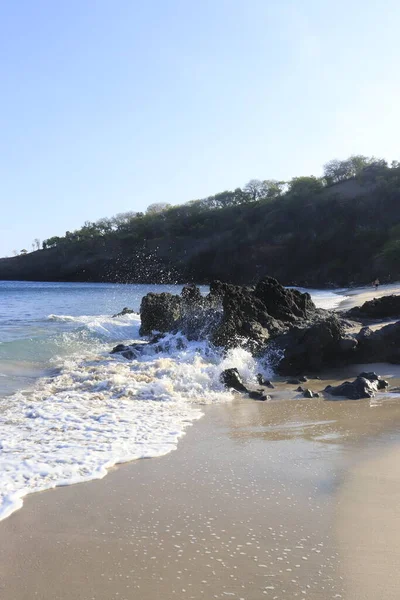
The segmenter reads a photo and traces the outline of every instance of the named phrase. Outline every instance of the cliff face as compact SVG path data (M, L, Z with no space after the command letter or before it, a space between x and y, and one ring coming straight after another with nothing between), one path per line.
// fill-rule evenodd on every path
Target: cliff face
M62 239L56 247L11 258L0 259L0 279L12 280L158 282L193 281L201 283L217 279L238 283L250 283L268 274L287 284L311 285L364 283L376 278L400 279L400 186L396 183L389 186L364 188L351 191L352 184L347 185L346 194L341 195L339 186L333 186L331 191L310 195L288 195L269 201L260 201L224 208L196 211L187 205L173 208L158 215L135 220L123 229L77 241Z

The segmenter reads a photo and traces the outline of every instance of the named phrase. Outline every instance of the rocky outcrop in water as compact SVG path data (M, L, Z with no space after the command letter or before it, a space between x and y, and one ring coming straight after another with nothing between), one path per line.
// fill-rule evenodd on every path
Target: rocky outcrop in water
M135 314L135 312L134 310L127 307L124 307L120 312L113 315L112 314L112 318L116 318L122 316L124 316L128 314Z
M227 284L216 281L210 285L210 293L204 298L196 286L185 286L180 296L165 293L157 294L150 293L143 298L140 311L142 323L140 331L141 335L149 335L152 331L167 332L181 331L191 338L206 337L215 345L227 348L244 345L255 351L263 349L269 340L286 332L296 324L301 325L312 322L316 317L322 317L323 311L316 308L309 294L285 288L272 278L268 277L263 279L254 287Z
M304 374L314 376L320 371L333 366L343 366L353 363L385 362L400 363L400 322L387 325L375 331L367 327L361 327L358 333L348 334L348 312L343 315L316 308L309 295L285 288L272 278L266 277L254 286L237 286L216 281L211 284L209 295L203 296L195 285L185 286L180 295L148 293L143 299L141 305L141 335L148 336L150 344L157 342L167 333L182 333L190 340L206 339L213 344L224 348L243 347L260 356L267 352L277 372L282 375L297 377L291 381L297 385L307 380ZM386 314L399 302L391 297L385 305L381 303L380 314ZM126 358L133 358L139 350L135 347L125 347L118 351Z

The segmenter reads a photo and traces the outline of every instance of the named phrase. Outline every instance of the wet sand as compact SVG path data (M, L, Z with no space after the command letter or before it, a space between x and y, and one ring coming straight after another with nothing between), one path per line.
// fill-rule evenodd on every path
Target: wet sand
M394 568L400 550L399 519L396 514L400 482L398 470L382 476L382 463L376 457L386 455L389 444L397 444L400 419L399 396L380 396L372 401L327 402L322 399L285 399L278 389L278 401L258 402L239 399L225 406L206 407L204 418L191 427L176 451L162 458L137 461L115 469L103 480L49 491L26 498L23 509L0 523L0 592L2 600L80 600L229 599L348 599L397 598L396 584L386 583L385 594L371 594ZM394 376L399 383L400 368L381 364L381 374ZM329 380L309 382L314 389L324 387ZM381 520L376 527L369 526L378 514ZM375 580L375 588L369 588L369 580Z
M400 477L399 448L395 447L374 457L369 456L366 460L348 473L338 498L338 513L336 523L339 554L342 558L343 572L345 587L345 597L363 600L390 599L398 598L400 593Z

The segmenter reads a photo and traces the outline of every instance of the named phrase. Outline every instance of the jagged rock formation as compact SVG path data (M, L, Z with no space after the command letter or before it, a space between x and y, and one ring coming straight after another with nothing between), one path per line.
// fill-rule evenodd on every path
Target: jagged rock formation
M216 281L211 284L209 295L202 296L199 289L192 285L184 287L180 295L149 293L143 298L140 309L142 324L140 334L147 336L181 332L189 339L207 339L213 344L227 349L241 346L258 355L271 350L275 360L275 369L280 375L297 376L292 381L296 384L306 381L305 373L314 376L323 369L354 363L385 362L400 363L400 322L387 325L375 331L363 326L357 334L349 334L347 330L349 313L341 314L316 308L309 294L285 288L271 277L265 277L255 286L237 286ZM379 309L371 309L386 316L396 310L400 297L390 297L387 302L378 302ZM125 347L119 350L126 358L138 352L137 347ZM364 311L371 315L370 307L378 305L367 303L368 307ZM351 317L359 313L353 311Z

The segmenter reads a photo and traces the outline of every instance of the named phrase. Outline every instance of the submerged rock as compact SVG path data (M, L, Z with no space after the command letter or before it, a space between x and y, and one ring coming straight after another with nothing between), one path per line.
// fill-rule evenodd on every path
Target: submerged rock
M121 353L121 352L129 350L129 346L123 344L119 344L113 348L110 353L110 354Z
M245 386L239 372L237 368L231 368L225 370L221 373L220 378L221 382L229 389L233 389L239 392L246 394L250 398L254 400L263 401L267 401L271 399L271 396L268 395L265 390L261 389L250 389Z
M130 345L119 344L111 350L110 354L119 354L125 358L129 360L133 360L133 359L138 357L143 350L144 347L148 345L147 343L139 343Z
M353 382L346 381L338 386L327 386L324 391L330 395L336 397L340 396L349 399L353 399L355 400L365 398L371 398L375 396L375 393L378 389L378 385L376 381L371 381L367 378L358 376Z
M260 373L258 373L257 376L257 381L259 384L269 388L274 389L274 387L270 380L265 379L263 375Z
M256 400L265 401L271 400L271 396L270 396L263 390L252 390L248 391L248 396L252 399Z
M118 313L113 315L112 318L114 318L127 315L128 314L136 314L135 311L127 307L125 307Z
M385 380L381 379L381 377L374 372L362 372L362 373L357 376L363 378L364 378L372 382L376 382L377 388L379 390L386 389L389 385L389 383Z
M247 387L245 386L237 368L231 368L223 371L220 376L221 382L228 388L233 389L237 391L247 393L248 391Z

